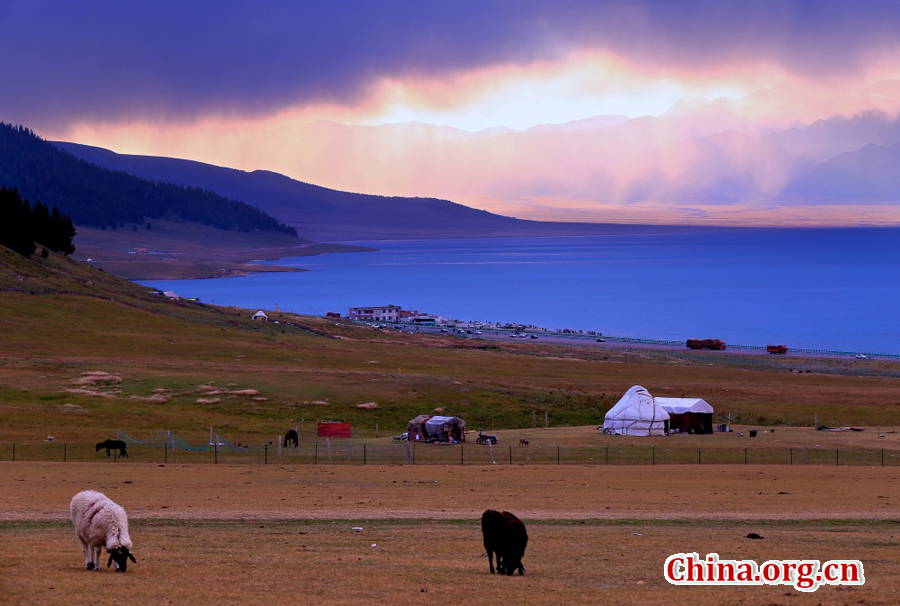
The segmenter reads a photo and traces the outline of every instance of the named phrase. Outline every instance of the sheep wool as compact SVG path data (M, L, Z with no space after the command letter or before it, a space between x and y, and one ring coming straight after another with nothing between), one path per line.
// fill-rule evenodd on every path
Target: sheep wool
M127 565L127 560L136 561L130 551L133 546L129 535L127 516L124 509L100 492L94 491L82 491L74 496L70 504L70 512L76 534L82 545L85 558L85 565L88 570L100 570L100 549L105 549L110 555L107 567L115 561L117 571L125 572Z

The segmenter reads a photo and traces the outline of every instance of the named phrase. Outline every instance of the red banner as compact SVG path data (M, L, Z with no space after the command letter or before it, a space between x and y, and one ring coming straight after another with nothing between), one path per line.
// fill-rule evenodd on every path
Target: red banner
M317 433L318 437L339 438L351 438L351 423L347 422L319 422L317 428Z

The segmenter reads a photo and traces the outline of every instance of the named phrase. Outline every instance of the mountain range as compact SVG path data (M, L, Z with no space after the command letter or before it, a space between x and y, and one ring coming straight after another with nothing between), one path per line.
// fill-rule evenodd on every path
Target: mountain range
M105 149L66 142L54 142L59 149L100 167L135 175L148 180L213 191L225 197L244 201L294 227L301 237L316 241L385 240L389 239L577 235L634 232L669 232L693 229L675 226L629 225L527 221L499 215L442 199L371 195L339 191L303 182L266 170L248 172L189 160L120 154Z
M238 200L226 198L211 191L189 186L178 186L165 182L152 182L124 172L105 169L80 159L55 147L24 127L0 123L0 186L18 190L26 199L57 207L61 212L69 215L75 224L103 229L125 227L144 228L148 219L171 219L193 222L219 229L246 232L277 231L296 237L295 229L279 222L259 209Z
M900 220L900 188L888 185L897 166L890 147L900 144L900 119L874 110L851 116L837 116L812 122L749 120L741 107L723 100L695 107L676 107L665 115L640 117L602 116L561 124L540 125L523 131L499 128L470 132L447 126L412 123L367 126L318 121L257 133L242 133L225 142L241 147L243 157L266 157L269 164L260 167L341 191L359 191L377 195L444 199L507 216L548 221L750 224L768 225L827 222L840 213L840 222L849 224L882 223ZM880 184L874 192L869 184L873 178Z

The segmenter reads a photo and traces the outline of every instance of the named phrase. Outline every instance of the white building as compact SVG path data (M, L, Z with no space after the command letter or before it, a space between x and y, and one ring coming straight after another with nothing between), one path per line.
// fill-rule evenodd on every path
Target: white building
M359 307L350 308L348 316L351 320L364 321L373 321L396 322L401 311L401 307L393 305L385 306Z

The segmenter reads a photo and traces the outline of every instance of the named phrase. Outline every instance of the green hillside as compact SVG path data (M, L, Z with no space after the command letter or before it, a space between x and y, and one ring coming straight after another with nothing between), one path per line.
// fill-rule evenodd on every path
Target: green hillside
M282 232L296 236L296 230L279 222L256 207L195 187L184 187L142 179L123 172L108 170L75 157L39 137L27 128L0 123L0 185L17 189L32 202L39 201L49 206L57 206L61 212L68 214L76 224L106 229L111 228L146 229L148 220L173 219L194 222L224 230Z
M167 299L145 288L59 255L27 259L0 247L0 416L0 441L39 440L50 434L71 443L86 442L122 429L136 437L168 428L187 438L201 439L212 425L232 442L259 443L300 422L329 419L353 422L356 435L399 433L411 417L439 409L465 417L471 429L531 427L534 414L541 420L546 412L551 426L600 424L606 410L633 384L643 384L656 395L697 394L714 403L720 416L731 414L734 422L808 425L815 414L822 424L900 426L898 363L872 361L867 377L848 376L843 366L853 361L750 358L737 354L717 357L713 365L708 354L584 348L469 340L456 337L401 334L269 311L270 323L253 323L250 311ZM788 372L788 365L814 369L813 373ZM370 401L378 404L374 411L357 408Z

